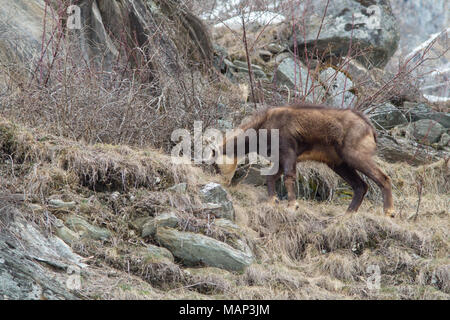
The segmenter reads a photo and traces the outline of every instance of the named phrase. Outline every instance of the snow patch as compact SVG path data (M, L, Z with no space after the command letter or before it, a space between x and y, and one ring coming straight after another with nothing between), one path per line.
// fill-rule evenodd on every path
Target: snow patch
M441 103L450 102L450 97L442 97L430 95L424 95L424 96L429 102L434 103Z
M279 23L284 22L286 18L282 15L277 13L266 11L255 11L244 15L244 20L246 24L251 23L256 23L260 25L270 25ZM233 30L242 28L242 16L236 16L216 24L215 23L214 28L217 28L225 26Z

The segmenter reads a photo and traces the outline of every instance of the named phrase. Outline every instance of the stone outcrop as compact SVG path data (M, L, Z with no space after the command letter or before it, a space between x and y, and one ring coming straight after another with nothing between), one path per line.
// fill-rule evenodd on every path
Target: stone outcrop
M399 35L396 19L392 13L390 2L386 0L359 1L353 0L331 1L324 16L327 0L314 1L311 12L306 13L306 39L297 28L296 45L300 48L307 46L310 52L313 48L318 50L319 56L330 54L339 57L345 57L348 53L350 42L351 44L369 52L358 60L368 68L385 66L398 47ZM291 36L291 47L294 47L294 36ZM323 26L321 26L323 17L324 15Z
M76 282L69 282L77 277L85 266L81 261L81 257L76 254L60 239L54 236L43 234L39 227L21 218L22 213L13 206L3 206L0 212L0 299L9 299L13 300L24 299L38 300L43 299L75 299L79 298L76 292Z
M188 266L203 265L220 268L228 270L241 272L253 262L253 257L247 253L238 250L225 243L203 235L189 232L181 232L174 229L164 228L158 228L156 235L156 239L176 257Z

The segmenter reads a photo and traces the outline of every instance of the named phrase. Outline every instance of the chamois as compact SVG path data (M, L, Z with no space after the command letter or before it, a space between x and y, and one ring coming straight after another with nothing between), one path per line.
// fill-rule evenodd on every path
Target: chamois
M376 149L376 132L367 118L359 112L349 109L338 109L320 105L302 104L270 108L258 113L248 122L238 127L244 132L249 129L257 131L266 128L270 136L270 129L279 129L279 168L277 174L267 175L267 184L269 199L274 202L278 202L275 191L275 183L284 173L284 181L288 194L288 207L296 205L295 183L297 162L308 160L318 161L326 164L349 184L354 192L352 200L346 212L356 212L360 206L368 189L367 185L357 172L359 171L374 181L382 191L384 213L389 216L394 217L394 210L390 178L380 170L373 159ZM226 138L219 149L219 158L216 159L217 167L228 183L230 183L236 169L238 161L236 154L237 135L233 135L235 146L234 155L226 154ZM249 142L245 140L245 154L252 152L259 152L259 148L252 151ZM268 151L271 147L269 138L268 139Z

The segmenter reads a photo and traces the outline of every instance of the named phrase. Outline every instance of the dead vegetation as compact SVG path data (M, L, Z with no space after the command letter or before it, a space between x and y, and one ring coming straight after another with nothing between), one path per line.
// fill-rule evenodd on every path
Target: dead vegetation
M104 286L117 282L114 293L101 294L99 282L89 282L84 292L90 297L118 298L122 297L147 298L157 296L161 298L190 297L205 298L212 297L260 299L340 298L448 299L450 273L448 255L449 246L448 191L448 165L445 161L428 166L416 168L404 165L379 162L392 178L395 196L403 206L401 215L395 219L384 217L375 202L382 200L375 193L372 201L366 201L358 214L344 215L346 200L335 197L323 203L304 199L296 212L286 209L284 202L278 206L265 204L265 190L243 184L229 188L236 211L236 222L243 230L242 236L256 255L257 262L241 275L221 270L199 269L185 269L177 263L147 261L142 253L146 240L142 240L128 224L136 218L159 214L168 210L174 211L181 218L181 230L199 232L233 245L234 235L214 225L213 221L201 208L195 192L200 184L219 178L210 176L199 168L183 165L173 165L169 157L156 150L98 144L87 145L49 135L37 130L29 130L2 118L0 129L2 136L2 193L25 193L25 206L38 205L42 208L29 218L48 225L70 213L76 213L94 225L104 227L113 232L112 239L105 241L82 241L72 244L75 251L83 255L97 271L114 269L118 278L104 279ZM378 265L381 273L381 289L373 292L366 290L367 266ZM414 180L424 173L422 203L417 220L407 219L416 210L417 198ZM68 211L51 208L47 203L51 197L76 202L76 208ZM189 191L185 194L167 190L171 185L186 181ZM140 281L149 283L152 289L136 289L144 286ZM329 183L332 187L341 184L337 180Z

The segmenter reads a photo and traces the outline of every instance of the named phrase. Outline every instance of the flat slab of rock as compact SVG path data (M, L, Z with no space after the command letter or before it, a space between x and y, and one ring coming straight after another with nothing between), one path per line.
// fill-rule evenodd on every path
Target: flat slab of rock
M253 256L233 248L227 244L209 237L199 234L188 232L181 232L175 229L163 228L158 228L156 235L156 239L176 257L184 262L183 263L189 266L204 265L223 269L233 271L241 272L253 262Z
M65 221L66 226L73 231L79 233L82 238L89 238L95 240L108 240L111 236L111 232L104 228L97 227L92 225L82 218L77 216L69 216Z
M165 248L164 248L149 244L142 252L142 255L144 263L150 264L159 263L164 263L169 264L174 262L174 258L170 251Z
M150 236L152 237L156 234L157 228L162 227L174 228L178 226L179 222L179 218L173 213L171 212L167 212L169 213L163 213L153 218L148 219L146 223L143 224L141 234L142 237L146 237Z
M60 239L51 235L45 235L33 224L20 218L23 213L16 209L7 206L0 210L0 222L3 226L0 235L0 299L19 300L29 300L78 299L77 293L70 290L67 283L70 278L69 268L79 269L87 267L81 262L82 258L76 254Z

